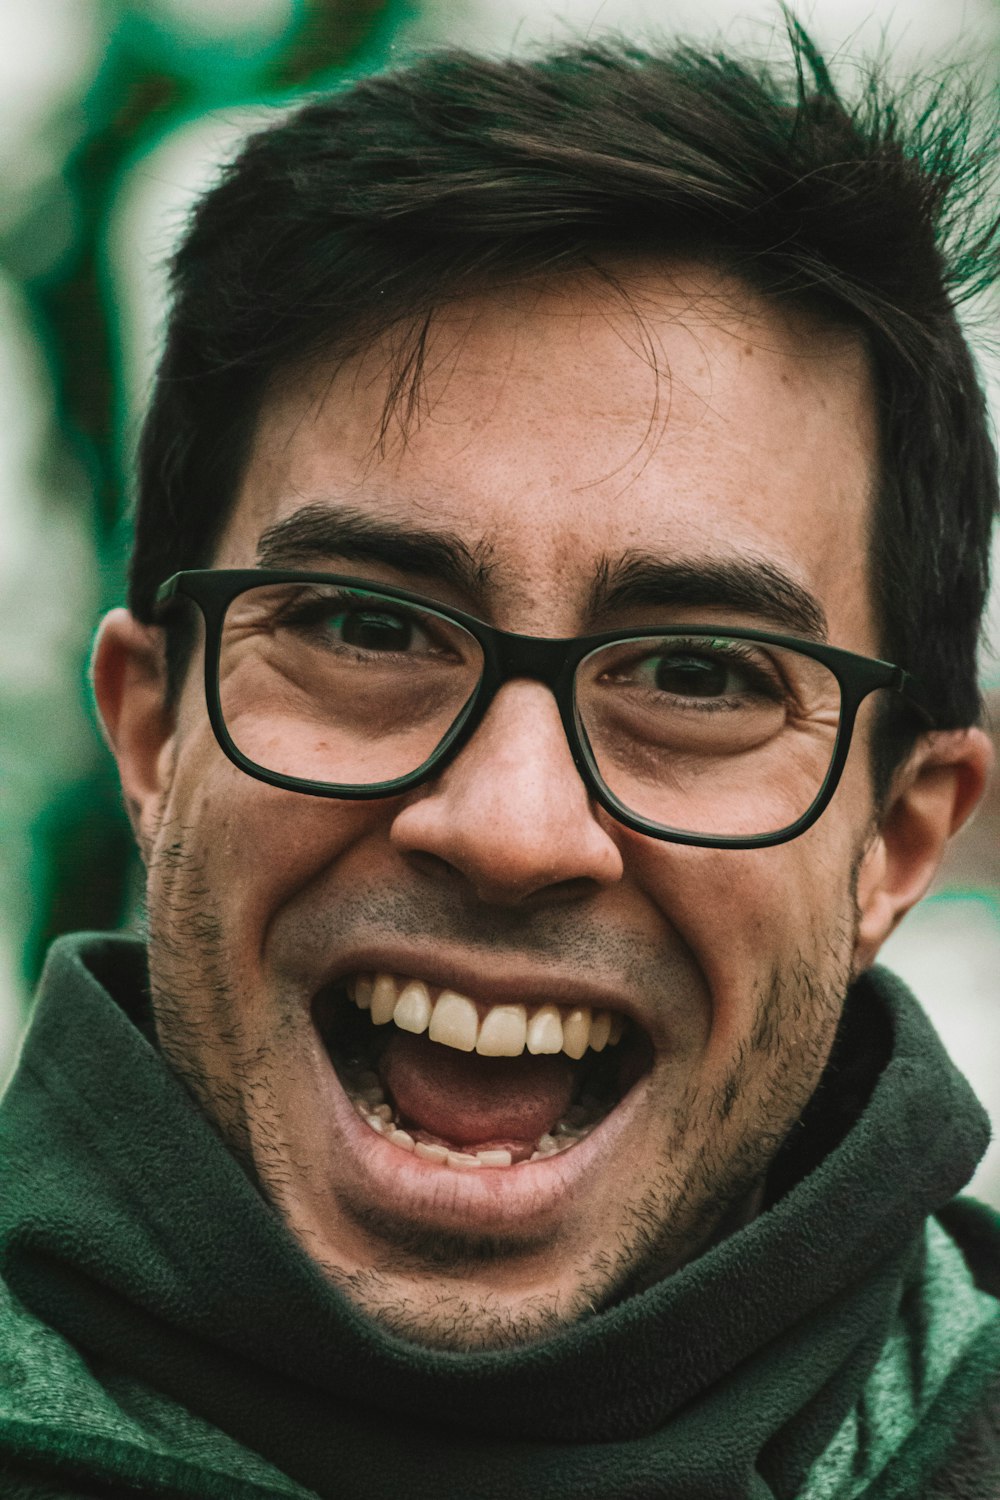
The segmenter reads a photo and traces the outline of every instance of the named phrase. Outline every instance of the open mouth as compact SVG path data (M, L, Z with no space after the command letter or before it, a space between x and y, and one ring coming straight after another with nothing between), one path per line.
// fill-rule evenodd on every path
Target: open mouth
M451 990L441 990L417 978L386 973L353 974L318 994L314 1008L317 1027L339 1080L362 1121L399 1150L451 1170L510 1169L567 1151L594 1131L610 1115L652 1064L652 1044L643 1029L619 1012L561 1005L487 1005Z

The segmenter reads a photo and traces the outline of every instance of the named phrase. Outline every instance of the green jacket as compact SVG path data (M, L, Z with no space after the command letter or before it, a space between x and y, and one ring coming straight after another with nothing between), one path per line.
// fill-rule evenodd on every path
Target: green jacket
M914 1000L888 972L873 970L851 990L831 1061L816 1094L772 1167L767 1205L754 1221L654 1287L532 1346L505 1352L459 1354L422 1350L387 1333L342 1298L301 1251L162 1060L151 1038L143 946L125 937L63 939L50 954L28 1040L0 1110L0 1493L6 1497L356 1497L366 1500L652 1500L881 1500L1000 1496L996 1401L1000 1377L1000 1223L989 1209L955 1197L986 1147L988 1122Z

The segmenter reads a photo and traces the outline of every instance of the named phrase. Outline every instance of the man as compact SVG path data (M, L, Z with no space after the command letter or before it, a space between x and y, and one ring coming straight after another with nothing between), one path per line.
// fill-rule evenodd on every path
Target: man
M90 936L57 944L3 1117L4 1493L17 1495L723 1497L995 1495L1000 1482L995 1416L1000 1356L996 1218L958 1194L986 1146L987 1121L912 998L873 961L983 794L992 753L978 721L975 658L997 484L982 395L953 311L957 257L982 281L990 239L936 240L969 173L940 108L905 142L885 101L847 110L804 36L794 37L797 82L681 48L657 57L599 45L520 64L441 54L318 100L254 138L200 206L175 262L173 311L142 446L129 606L104 620L94 655L95 694L148 874L148 939Z

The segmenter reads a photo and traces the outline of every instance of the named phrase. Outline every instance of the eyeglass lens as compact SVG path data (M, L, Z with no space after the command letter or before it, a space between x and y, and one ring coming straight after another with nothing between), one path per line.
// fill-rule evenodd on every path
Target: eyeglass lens
M800 819L819 794L834 754L840 711L840 684L827 666L799 652L726 634L715 636L692 633L622 640L594 649L576 669L576 723L605 787L624 808L652 825L711 837L753 837L781 831ZM258 586L241 593L227 608L218 671L222 714L229 736L242 755L260 768L296 779L352 788L392 781L415 772L429 760L474 696L483 671L483 651L475 637L444 615L377 593L328 584L299 582Z

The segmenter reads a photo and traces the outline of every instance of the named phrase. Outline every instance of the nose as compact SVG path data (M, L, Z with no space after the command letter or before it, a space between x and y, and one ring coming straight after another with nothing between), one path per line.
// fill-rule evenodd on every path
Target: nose
M463 879L485 903L513 906L539 896L563 897L610 885L621 878L623 867L620 848L603 825L574 764L555 700L545 685L516 679L501 688L471 740L437 779L415 793L394 817L390 837L398 852L423 868Z

